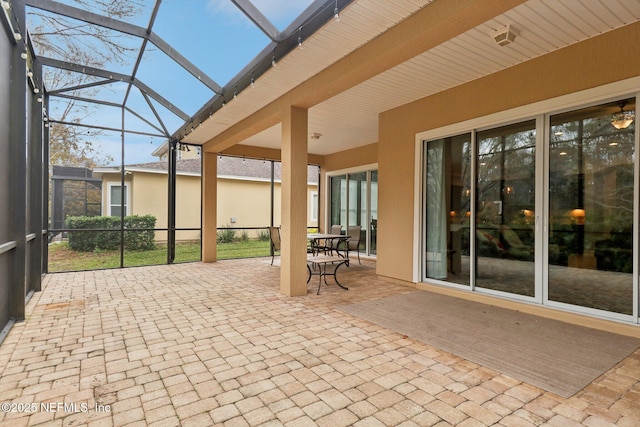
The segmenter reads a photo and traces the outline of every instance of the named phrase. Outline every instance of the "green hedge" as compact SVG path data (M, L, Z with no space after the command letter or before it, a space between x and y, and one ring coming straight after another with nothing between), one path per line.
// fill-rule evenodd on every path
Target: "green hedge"
M75 251L90 252L97 250L115 250L119 248L120 242L120 217L98 216L94 217L79 216L66 218L66 228L74 230L91 229L111 229L115 231L75 231L69 232L69 247ZM124 218L124 248L130 250L151 250L155 248L154 237L154 230L147 230L129 231L126 229L133 229L140 228L151 229L155 228L156 218L150 215L141 216L133 215Z

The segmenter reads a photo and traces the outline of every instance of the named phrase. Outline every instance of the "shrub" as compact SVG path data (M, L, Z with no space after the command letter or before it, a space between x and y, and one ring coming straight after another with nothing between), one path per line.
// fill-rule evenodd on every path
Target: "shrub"
M258 236L258 240L261 241L270 241L270 235L269 230L259 230L257 234Z
M154 234L153 228L154 230L157 219L151 215L140 216L134 215L125 217L124 221L125 225L124 240L124 245L125 249L134 250L148 250L155 249ZM127 229L151 229L147 230L127 231Z
M87 231L75 231L69 232L69 246L72 250L86 252L105 250L117 250L120 244L120 217L114 217L100 216L94 217L79 216L66 218L66 229L79 230L87 229ZM153 227L155 229L156 218L150 215L142 216L133 215L124 218L124 248L130 250L150 250L155 248ZM152 230L130 230L136 228L143 228ZM98 229L102 231L89 231Z
M242 242L247 242L249 239L249 235L247 231L245 230L244 229L241 233L240 240Z
M230 225L225 225L224 227L220 228L217 232L217 243L233 243L235 239L236 235L236 231L228 226Z

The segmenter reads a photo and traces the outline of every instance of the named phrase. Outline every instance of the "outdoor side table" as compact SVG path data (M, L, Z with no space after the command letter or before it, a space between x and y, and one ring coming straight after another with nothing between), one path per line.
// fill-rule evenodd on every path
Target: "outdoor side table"
M319 295L323 279L326 286L327 285L326 276L333 276L337 285L343 289L348 290L348 288L342 285L337 278L338 269L343 265L349 266L349 258L335 255L323 255L315 256L310 253L307 257L307 262L308 276L307 283L309 283L313 275L317 275L319 277L317 295Z

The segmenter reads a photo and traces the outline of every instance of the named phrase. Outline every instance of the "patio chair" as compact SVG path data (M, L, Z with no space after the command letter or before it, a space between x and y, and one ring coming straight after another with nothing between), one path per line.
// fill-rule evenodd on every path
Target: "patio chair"
M325 242L324 248L324 252L328 252L333 253L333 251L338 249L337 247L339 243L339 240L329 239ZM342 234L342 226L338 224L335 224L331 226L330 233L328 234L338 235Z
M272 227L268 227L269 231L271 247L271 251L272 259L271 264L272 266L274 261L275 253L281 251L281 244L280 231L279 227L274 227L270 226Z
M361 236L361 226L357 226L348 226L347 233L350 237L347 242L347 247L348 251L354 250L357 252L358 260L359 264L361 264L360 257L360 253L359 248Z

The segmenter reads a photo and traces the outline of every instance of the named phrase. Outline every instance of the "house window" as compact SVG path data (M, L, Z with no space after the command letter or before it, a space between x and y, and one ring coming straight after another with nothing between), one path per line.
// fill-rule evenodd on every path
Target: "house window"
M109 200L108 204L109 208L109 216L116 216L127 215L128 195L128 186L125 185L125 190L123 193L121 185L111 185L109 188Z
M317 221L318 219L318 205L319 201L318 197L318 193L317 191L313 191L312 193L311 191L310 206L310 217L311 221Z

